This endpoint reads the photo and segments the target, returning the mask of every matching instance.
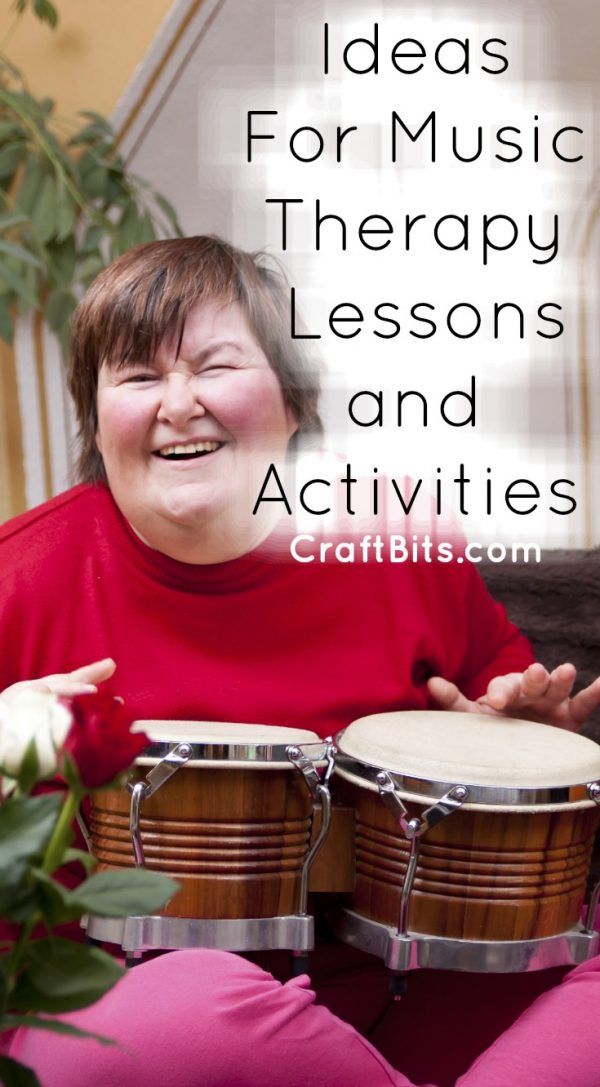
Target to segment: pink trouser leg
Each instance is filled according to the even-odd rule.
[[[600,956],[572,970],[558,986],[539,997],[526,1012],[479,1057],[457,1082],[455,1087],[598,1087],[600,1080]]]
[[[394,1070],[357,1031],[315,1003],[306,976],[282,985],[252,963],[225,952],[197,950],[170,953],[133,968],[97,1005],[62,1017],[67,1022],[117,1040],[120,1046],[104,1047],[92,1040],[80,1040],[34,1030],[19,1030],[11,1049],[11,1056],[34,1068],[44,1087],[210,1087],[389,1087],[411,1087],[409,1080]]]
[[[34,1068],[45,1087],[222,1087],[412,1087],[408,1078],[394,1069],[352,1028],[315,1003],[306,977],[283,984],[244,959],[223,952],[185,951],[162,956],[133,969],[100,1003],[63,1019],[117,1040],[120,1047],[104,1048],[92,1040],[82,1041],[38,1031],[19,1031],[11,1049],[13,1056]],[[482,1054],[456,1083],[456,1087],[597,1087],[600,1082],[600,956],[571,972],[561,984],[539,997],[523,1015]]]

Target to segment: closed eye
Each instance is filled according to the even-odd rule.
[[[140,384],[158,380],[158,375],[151,372],[139,372],[126,375],[122,378],[122,382],[128,384],[135,383]]]
[[[199,372],[198,376],[217,376],[220,374],[230,372],[238,368],[232,364],[224,363],[215,363],[205,367]]]

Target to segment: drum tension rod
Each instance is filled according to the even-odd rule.
[[[408,937],[409,911],[410,900],[419,858],[421,837],[445,818],[461,807],[470,793],[465,785],[455,785],[420,817],[407,818],[409,813],[400,795],[394,780],[388,771],[381,771],[376,775],[379,793],[386,806],[397,820],[403,833],[410,844],[410,849],[406,872],[402,888],[397,933],[401,937]]]
[[[308,887],[309,871],[328,833],[331,820],[331,797],[328,783],[333,772],[337,750],[329,737],[320,745],[321,753],[316,760],[326,759],[325,769],[320,773],[315,763],[306,753],[306,748],[315,746],[314,744],[292,745],[287,748],[287,755],[293,766],[302,773],[314,802],[321,804],[322,818],[319,833],[304,861],[301,877],[299,914],[304,917],[307,913]]]
[[[175,745],[162,760],[157,763],[148,774],[145,780],[134,783],[129,781],[126,786],[131,792],[130,815],[130,832],[136,867],[145,867],[145,860],[140,829],[140,807],[141,801],[150,797],[183,766],[189,761],[192,753],[192,748],[190,744],[181,742]]]
[[[600,895],[600,877],[593,886],[588,908],[584,930],[585,934],[590,934],[594,932],[593,926]],[[595,781],[587,785],[588,796],[594,801],[597,806],[600,806],[600,782]]]
[[[392,814],[397,819],[406,838],[410,841],[421,836],[461,806],[468,797],[469,793],[468,788],[463,785],[455,785],[443,796],[425,811],[421,817],[407,818],[408,812],[401,798],[395,782],[388,771],[382,771],[377,774],[377,782],[380,796]]]

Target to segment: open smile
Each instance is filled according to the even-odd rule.
[[[198,441],[200,442],[179,443],[166,446],[158,450],[154,451],[153,455],[161,459],[174,462],[198,459],[214,453],[221,449],[225,443],[218,441]]]

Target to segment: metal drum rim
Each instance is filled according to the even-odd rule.
[[[314,760],[318,764],[325,762],[326,741],[304,742],[298,745],[292,743],[280,744],[258,743],[223,743],[196,741],[183,739],[179,740],[153,740],[136,760],[134,765],[141,766],[153,765],[167,756],[183,742],[191,748],[191,754],[185,764],[185,768],[234,769],[236,764],[248,764],[256,769],[294,769],[288,753],[295,745],[304,748],[320,747],[324,753]]]
[[[508,809],[526,811],[533,809],[541,811],[572,810],[576,808],[590,808],[595,806],[595,802],[589,794],[588,787],[594,780],[567,785],[539,787],[474,785],[465,780],[459,781],[420,778],[365,761],[344,753],[343,746],[344,728],[336,736],[336,772],[346,780],[378,792],[377,775],[383,772],[389,774],[394,781],[402,798],[417,802],[427,802],[440,799],[449,791],[460,784],[468,789],[468,800],[461,806],[461,810],[504,810]]]

